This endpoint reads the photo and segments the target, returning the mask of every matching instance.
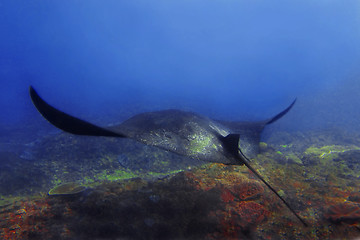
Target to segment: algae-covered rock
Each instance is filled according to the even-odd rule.
[[[59,195],[71,195],[79,193],[84,191],[86,188],[78,183],[73,182],[69,182],[69,183],[62,184],[51,189],[48,194],[52,196]]]
[[[339,160],[339,156],[344,153],[351,152],[360,148],[353,146],[329,145],[326,145],[328,146],[318,147],[312,146],[306,149],[306,150],[303,155],[302,160],[305,166],[306,165],[315,165],[319,163],[324,164],[322,165],[327,164],[333,161],[337,162],[341,160]]]
[[[294,153],[291,153],[286,156],[286,157],[289,162],[294,163],[299,165],[303,165],[303,163],[300,158],[295,155]]]
[[[335,155],[341,153],[342,153],[353,150],[357,150],[360,148],[356,147],[351,147],[336,145],[327,145],[329,146],[324,146],[320,148],[315,147],[311,147],[307,148],[304,154],[309,155],[315,155],[321,158],[326,159],[332,159],[337,156]]]
[[[10,200],[10,198],[2,198],[1,196],[0,201],[0,209],[1,209],[8,206],[12,204],[13,201]]]
[[[264,142],[260,142],[259,145],[260,152],[266,151],[268,147],[268,144]]]

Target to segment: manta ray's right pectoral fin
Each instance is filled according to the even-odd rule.
[[[30,95],[33,103],[42,116],[52,124],[58,128],[66,132],[79,135],[100,136],[123,137],[127,137],[125,135],[108,130],[72,116],[61,111],[55,108],[43,100],[32,86],[29,87]]]

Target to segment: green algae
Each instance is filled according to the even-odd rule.
[[[0,196],[0,209],[1,209],[10,205],[15,201],[11,198],[9,197],[4,197]]]
[[[286,155],[286,159],[300,165],[304,164],[303,163],[301,159],[293,153],[291,152]]]
[[[149,172],[144,176],[157,177],[161,177],[174,175],[176,174],[184,171],[183,169],[180,169],[176,170],[170,171],[166,173],[154,172]]]
[[[268,144],[264,142],[260,142],[259,145],[260,151],[264,151],[268,148]]]
[[[327,145],[319,148],[313,146],[306,149],[303,155],[305,157],[312,160],[312,166],[317,174],[319,175],[336,176],[336,181],[340,186],[344,180],[340,179],[352,178],[350,177],[359,178],[360,176],[360,172],[350,166],[348,162],[344,161],[343,153],[344,154],[355,150],[359,150],[360,148],[356,146]]]
[[[83,183],[86,185],[93,185],[91,184],[95,183],[95,179],[92,178],[88,176],[84,176],[83,179]]]
[[[60,185],[62,182],[63,181],[56,176],[58,175],[53,176],[53,179],[51,180],[51,184],[54,185]]]
[[[327,145],[329,146],[325,146],[318,148],[313,146],[306,149],[306,150],[304,153],[304,154],[309,155],[316,155],[321,158],[331,160],[339,155],[336,154],[341,153],[343,153],[352,150],[359,150],[360,148],[355,146],[349,147],[337,145]]]
[[[117,169],[110,173],[109,170],[104,170],[101,172],[95,175],[95,179],[100,181],[103,180],[114,181],[118,180],[134,178],[134,177],[138,177],[138,175],[130,171],[126,171]]]
[[[281,197],[285,197],[286,196],[286,192],[285,194],[284,190],[280,189],[282,190],[280,190],[277,192]]]

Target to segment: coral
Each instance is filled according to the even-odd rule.
[[[234,185],[229,188],[229,189],[233,194],[233,195],[242,200],[247,200],[252,199],[257,197],[264,192],[264,188],[260,182],[255,180],[246,180],[248,181],[244,181],[239,184]]]
[[[35,201],[24,201],[19,204],[16,208],[11,211],[1,214],[1,218],[6,220],[2,223],[7,225],[2,227],[3,230],[0,233],[1,239],[51,239],[46,221],[49,218],[53,217],[49,203],[45,200],[37,200]]]
[[[224,189],[221,194],[221,197],[222,201],[226,203],[234,201],[235,197],[228,189]]]
[[[336,223],[340,223],[343,222],[349,224],[356,224],[360,223],[360,204],[358,204],[350,202],[344,202],[344,203],[333,205],[329,207],[327,212],[325,215],[329,221]]]
[[[262,205],[252,201],[244,201],[240,202],[234,202],[226,206],[225,211],[216,213],[221,220],[220,229],[221,231],[214,235],[210,238],[217,239],[241,239],[243,238],[265,220],[269,214],[269,211],[265,209]]]
[[[243,229],[247,229],[252,227],[256,227],[259,224],[265,220],[269,213],[263,206],[255,202],[251,201],[246,201],[244,202],[239,202],[235,204],[231,207],[232,214],[236,216],[237,214],[238,218],[239,224]]]
[[[350,193],[350,194],[348,198],[349,201],[360,203],[360,192],[354,192]]]
[[[105,138],[101,139],[70,137],[65,134],[43,141],[39,152],[33,152],[37,161],[26,162],[11,155],[0,154],[4,159],[4,168],[1,172],[0,197],[0,239],[207,239],[355,239],[360,236],[358,230],[350,225],[359,224],[360,193],[359,176],[360,172],[359,155],[360,137],[351,135],[345,137],[329,132],[328,136],[301,133],[281,135],[277,135],[281,141],[261,143],[262,153],[250,162],[301,217],[310,225],[305,229],[275,195],[271,192],[244,166],[232,166],[220,164],[206,164],[195,168],[192,160],[181,158],[170,153],[118,140]],[[91,188],[79,197],[50,197],[46,193],[54,183],[60,184],[64,182],[74,182],[87,183]],[[213,147],[206,135],[201,134],[188,140],[194,154]],[[13,198],[28,192],[37,195],[36,199],[19,200]],[[26,188],[26,192],[19,191]]]

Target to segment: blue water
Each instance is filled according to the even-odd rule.
[[[354,208],[360,205],[358,182],[360,134],[360,0],[86,0],[0,0],[0,199],[1,239],[26,239],[20,236],[42,239],[58,238],[62,239],[97,238],[141,238],[160,239],[157,233],[180,239],[184,236],[205,236],[220,239],[232,232],[245,236],[254,232],[254,238],[325,238],[350,238],[359,234],[359,225],[355,228],[346,224],[359,223]],[[310,228],[300,228],[295,217],[270,191],[246,198],[235,196],[235,186],[248,176],[250,185],[255,175],[247,173],[245,166],[203,165],[191,158],[183,157],[127,139],[101,138],[63,134],[41,116],[31,102],[29,95],[30,84],[49,103],[60,110],[100,126],[117,124],[139,113],[174,108],[198,113],[219,120],[263,120],[274,116],[285,109],[297,98],[296,104],[285,116],[265,128],[261,146],[264,153],[250,162],[298,214],[309,224]],[[91,187],[77,200],[52,199],[45,194],[57,184],[75,182]],[[261,214],[248,219],[237,213],[245,199],[254,205],[242,205],[253,209],[261,207]],[[194,143],[189,150],[199,152],[203,142],[210,146],[199,131],[194,131],[194,138],[182,138]],[[233,150],[228,139],[214,138],[223,142],[219,152]],[[38,200],[20,201],[18,196],[38,196]],[[241,136],[240,147],[244,146],[247,140]],[[347,203],[354,215],[353,220],[346,207]],[[212,222],[215,215],[218,223],[215,228]],[[268,208],[271,218],[264,217]],[[232,216],[240,215],[234,222]]]
[[[221,1],[179,0],[169,1],[165,0],[149,1],[141,0],[121,1],[117,0],[97,1],[42,1],[0,0],[0,77],[1,81],[0,96],[0,125],[5,126],[18,126],[31,123],[47,126],[30,101],[27,87],[32,84],[46,100],[62,110],[95,123],[108,124],[120,121],[140,112],[171,108],[194,111],[218,119],[234,120],[241,119],[262,119],[270,117],[282,110],[297,96],[298,101],[293,110],[274,127],[290,130],[335,127],[359,130],[360,50],[360,1],[251,1],[237,0]]]

